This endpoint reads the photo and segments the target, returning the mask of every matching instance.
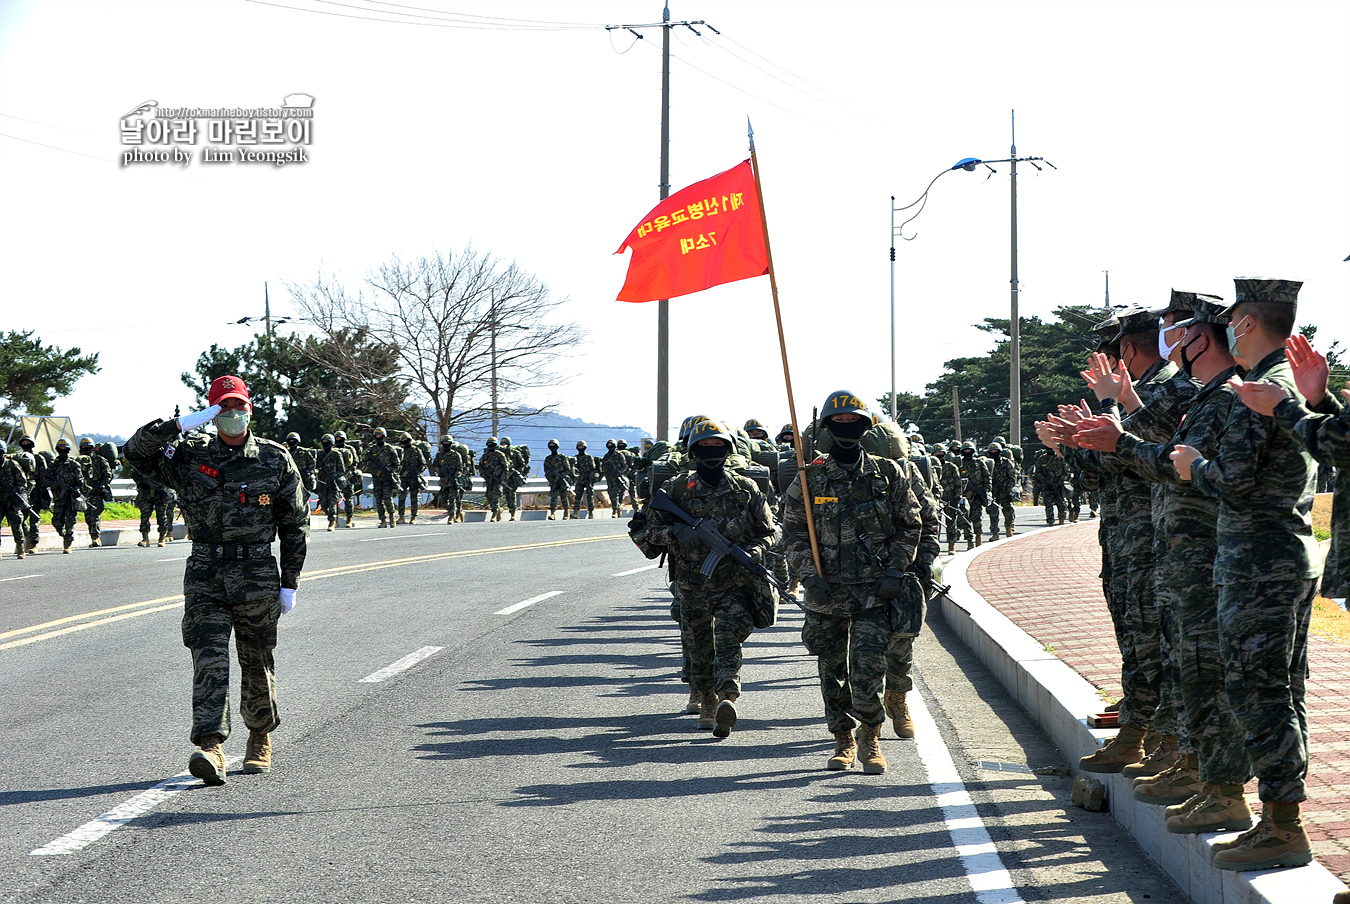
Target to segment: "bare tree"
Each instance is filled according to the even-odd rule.
[[[574,322],[550,322],[550,316],[568,300],[553,298],[546,283],[517,266],[467,248],[457,255],[441,254],[405,262],[396,256],[365,277],[366,287],[353,295],[333,277],[321,272],[312,283],[286,284],[306,318],[330,339],[346,331],[362,330],[392,350],[399,360],[399,373],[414,400],[430,408],[441,436],[461,422],[481,422],[495,411],[500,417],[527,418],[554,410],[556,402],[525,405],[526,392],[559,385],[563,379],[549,368],[558,357],[585,338],[586,332]]]

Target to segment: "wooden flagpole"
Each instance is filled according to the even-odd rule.
[[[817,575],[823,577],[821,562],[813,516],[811,495],[806,480],[806,464],[803,451],[804,439],[798,426],[776,282],[769,239],[764,199],[750,121],[747,116],[747,123],[752,167],[761,215],[767,261],[781,353],[800,482],[805,506],[808,535]]]

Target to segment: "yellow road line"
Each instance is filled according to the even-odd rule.
[[[0,640],[75,622],[83,623],[17,640],[0,643],[0,651],[60,636],[93,627],[116,622],[141,615],[164,611],[180,606],[184,598],[181,594],[108,608],[62,618],[21,629],[0,633]],[[564,546],[625,538],[628,534],[612,535],[439,553],[329,568],[301,575],[301,582],[449,559],[497,553]],[[121,614],[88,622],[84,620],[112,613]]]

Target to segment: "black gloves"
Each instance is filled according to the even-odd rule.
[[[905,576],[905,572],[897,568],[887,568],[885,573],[876,586],[876,591],[879,598],[889,601],[899,597],[904,587],[903,580]]]
[[[811,576],[803,579],[802,584],[808,597],[819,600],[829,599],[830,591],[830,585],[828,581],[821,577],[817,576]]]

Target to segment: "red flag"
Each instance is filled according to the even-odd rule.
[[[644,302],[683,296],[718,285],[768,273],[768,259],[759,202],[749,159],[729,170],[685,188],[659,203],[626,238],[615,254],[633,249],[626,280],[616,300],[631,302]]]

